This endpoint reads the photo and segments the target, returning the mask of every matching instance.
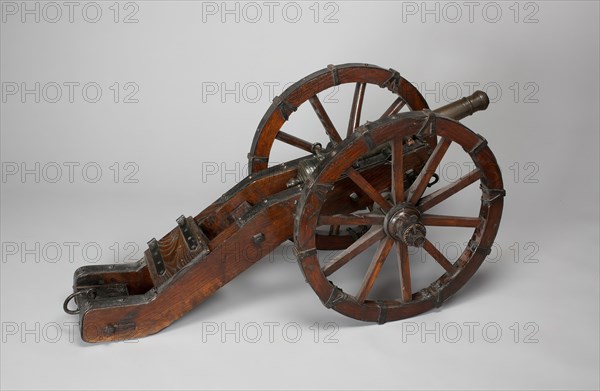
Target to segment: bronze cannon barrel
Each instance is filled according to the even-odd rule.
[[[471,95],[434,110],[435,113],[458,121],[479,111],[486,109],[490,103],[489,98],[485,92],[477,90]]]

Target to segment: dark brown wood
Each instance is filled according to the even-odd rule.
[[[375,243],[384,238],[385,234],[382,227],[373,226],[367,233],[353,243],[346,249],[336,256],[329,262],[322,269],[325,276],[330,275],[346,264],[356,256],[364,251]]]
[[[340,225],[331,225],[330,228],[330,235],[335,235],[335,236],[339,235],[340,229]]]
[[[177,218],[177,226],[161,238],[151,240],[143,258],[135,264],[85,266],[75,271],[73,298],[79,314],[82,339],[89,342],[113,341],[144,337],[164,329],[285,241],[293,237],[300,266],[307,281],[326,306],[352,318],[383,323],[416,315],[440,305],[468,281],[482,263],[492,245],[500,223],[504,194],[502,177],[494,156],[484,139],[457,122],[428,111],[416,111],[394,115],[406,104],[416,110],[427,108],[420,94],[396,72],[362,64],[348,64],[316,73],[293,86],[276,100],[259,127],[250,158],[252,173],[195,217]],[[344,143],[317,97],[317,93],[342,83],[356,83],[348,130],[352,134],[361,122],[361,110],[366,84],[375,84],[399,96],[382,118],[361,129]],[[314,152],[314,144],[279,129],[299,105],[307,101],[312,104],[334,145]],[[423,198],[424,191],[450,144],[455,142],[466,152],[478,169]],[[479,216],[471,217],[423,213],[453,196],[459,197],[462,190],[477,180],[481,180],[481,200]],[[446,272],[424,289],[412,292],[411,267],[408,246],[422,246]],[[451,263],[433,244],[425,225],[457,229],[470,228],[466,247],[456,260]],[[377,248],[355,296],[345,292],[341,273],[331,275],[377,243]],[[372,289],[392,248],[399,267],[399,297],[381,297]],[[271,145],[275,139],[315,154],[267,169]],[[480,92],[442,110],[457,117],[483,107],[484,98]],[[330,262],[321,262],[319,249],[342,249]],[[433,134],[416,134],[428,126]]]
[[[439,189],[427,196],[420,199],[418,205],[421,211],[425,211],[440,203],[481,178],[482,173],[480,169],[475,169],[467,174],[458,179],[458,180]]]
[[[281,141],[290,145],[294,146],[310,153],[314,152],[313,151],[313,144],[307,141],[280,130],[277,134],[276,138]]]
[[[399,75],[395,74],[393,70],[363,63],[349,63],[325,68],[302,79],[287,89],[280,95],[279,99],[274,101],[261,120],[254,137],[249,155],[249,172],[254,173],[267,168],[271,150],[277,134],[283,125],[289,119],[281,113],[282,102],[287,102],[290,106],[299,107],[310,99],[315,103],[319,99],[312,98],[321,93],[328,94],[340,85],[347,84],[366,83],[378,88],[388,89],[391,95],[402,100],[413,110],[421,110],[429,108],[426,101],[413,84]],[[334,133],[330,138],[336,143],[341,141],[341,137],[336,137]]]
[[[341,233],[333,235],[331,232],[327,232],[327,234],[321,233],[316,233],[315,238],[316,246],[318,249],[330,251],[335,251],[348,248],[351,244],[355,242],[357,239],[356,235],[345,233]]]
[[[405,243],[399,242],[397,244],[397,258],[399,269],[400,282],[401,296],[401,302],[406,303],[410,302],[412,298],[411,278],[410,267],[410,262],[408,250],[408,247]]]
[[[423,248],[433,257],[435,261],[439,264],[449,273],[454,274],[456,271],[455,267],[452,264],[427,238],[423,244]]]
[[[478,217],[451,216],[439,215],[427,214],[423,214],[421,217],[422,223],[427,226],[435,226],[458,227],[470,227],[475,228],[479,226],[482,220]]]
[[[342,141],[341,137],[332,122],[329,116],[320,101],[316,94],[309,99],[310,103],[318,117],[331,141],[336,144]]]
[[[383,225],[384,216],[380,214],[363,214],[361,215],[332,215],[328,216],[322,215],[319,218],[319,225]]]
[[[404,177],[405,173],[404,166],[403,141],[402,137],[393,138],[392,145],[392,194],[394,202],[398,204],[404,202]]]
[[[356,83],[350,115],[349,122],[347,130],[347,138],[353,133],[356,128],[360,126],[361,120],[361,116],[362,108],[366,87],[366,83]]]
[[[353,168],[349,167],[346,173],[351,180],[355,183],[370,197],[372,201],[376,202],[381,208],[387,211],[392,207],[388,200],[385,199],[376,188],[372,185],[359,173]]]
[[[294,232],[294,241],[302,257],[300,263],[307,280],[324,304],[347,316],[361,320],[382,322],[407,318],[437,307],[467,282],[481,264],[492,244],[499,225],[503,192],[500,171],[493,155],[481,137],[458,123],[426,112],[420,113],[410,112],[394,117],[386,117],[369,125],[368,130],[361,130],[363,136],[342,145],[320,165],[320,170],[304,190],[299,202],[298,214]],[[324,189],[337,188],[347,177],[374,202],[382,204],[386,215],[381,226],[374,224],[364,236],[321,268],[321,255],[314,251],[316,243],[316,228],[323,223],[342,223],[342,219],[325,210],[332,200]],[[425,198],[421,196],[451,143],[456,143],[465,151],[479,169]],[[482,181],[480,216],[469,217],[423,213],[422,206],[440,205],[451,196],[460,197],[460,191],[477,180]],[[406,172],[412,168],[407,162],[409,145],[402,145],[401,140],[411,139],[426,126],[433,129],[440,138],[410,185],[406,187]],[[467,245],[456,261],[451,262],[435,247],[425,226],[438,226],[450,229],[473,229],[465,238]],[[371,290],[385,260],[384,253],[388,253],[390,241],[394,243],[399,272],[399,297],[372,297]],[[409,246],[421,246],[445,270],[424,289],[413,292],[411,277],[419,263],[410,264]],[[346,293],[344,275],[332,273],[362,254],[378,240],[380,245],[364,277],[360,288],[354,296]],[[369,171],[360,164],[361,158],[387,144],[392,146],[392,155],[379,177],[367,175]],[[361,222],[360,218],[346,217],[351,224]],[[358,207],[353,215],[369,215],[373,212],[360,212]],[[392,192],[392,203],[385,199],[384,193]],[[340,203],[341,199],[334,198],[335,202]],[[400,147],[404,153],[399,155]]]
[[[391,116],[400,112],[402,108],[406,105],[406,103],[402,97],[398,97],[386,110],[382,115],[380,119]]]
[[[293,108],[298,108],[308,101],[321,121],[330,141],[335,145],[341,142],[342,138],[322,104],[317,95],[328,96],[334,93],[337,97],[339,85],[353,84],[355,92],[348,127],[352,131],[364,121],[360,114],[367,84],[374,88],[387,89],[395,99],[395,104],[390,108],[389,115],[395,114],[406,104],[410,109],[417,110],[428,108],[426,101],[414,86],[391,69],[382,68],[367,64],[345,64],[336,66],[330,66],[308,76],[286,89],[273,103],[261,121],[256,132],[249,155],[249,170],[251,174],[267,168],[272,147],[284,123],[292,119]],[[318,248],[323,249],[330,249],[348,242],[345,238],[335,238],[344,232],[333,226],[327,235],[321,235]],[[435,138],[428,137],[427,142],[435,143]],[[303,138],[302,134],[298,134],[298,138]],[[306,150],[309,145],[303,144]],[[345,137],[351,132],[346,132]]]
[[[439,164],[450,145],[451,140],[447,138],[442,138],[438,143],[424,169],[419,174],[416,180],[408,191],[407,199],[409,203],[414,204],[418,202],[426,188]]]
[[[392,239],[387,237],[380,241],[378,248],[369,267],[359,290],[356,296],[358,302],[364,302],[372,288],[373,285],[394,243]]]

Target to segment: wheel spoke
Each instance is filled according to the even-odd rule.
[[[310,103],[316,113],[324,128],[328,136],[333,143],[337,144],[342,141],[341,137],[333,124],[331,120],[320,101],[316,94],[309,99]]]
[[[323,273],[327,276],[329,276],[347,263],[352,259],[378,241],[384,238],[385,234],[382,227],[370,227],[372,228],[368,231],[346,249],[336,256],[323,267]]]
[[[408,251],[408,247],[405,243],[401,242],[397,242],[397,259],[399,267],[401,287],[401,301],[405,303],[409,302],[412,298],[411,278],[410,267],[410,261]]]
[[[329,235],[339,235],[340,230],[340,226],[338,225],[330,225]]]
[[[402,97],[398,97],[388,108],[381,116],[380,119],[391,116],[398,113],[406,104]]]
[[[382,225],[384,220],[384,216],[380,214],[347,215],[336,215],[320,216],[318,220],[318,225]]]
[[[425,239],[423,247],[434,259],[437,263],[441,265],[448,273],[453,274],[455,273],[457,269],[454,266],[429,240]]]
[[[360,124],[360,120],[365,91],[366,89],[366,83],[356,83],[351,110],[347,132],[347,137],[349,137]]]
[[[312,153],[314,144],[285,132],[279,131],[275,138],[285,143],[301,149],[306,151]]]
[[[392,195],[394,200],[396,204],[400,203],[404,201],[404,179],[403,156],[403,137],[396,137],[392,142]]]
[[[389,211],[392,207],[390,203],[380,194],[378,190],[373,187],[361,174],[357,172],[354,168],[350,167],[346,172],[348,176],[351,180],[363,190],[369,197],[386,211]]]
[[[416,204],[421,197],[431,178],[449,147],[451,143],[451,139],[441,138],[430,157],[414,182],[409,189],[407,199],[412,204]]]
[[[435,226],[458,227],[470,227],[474,228],[478,227],[482,220],[478,217],[451,216],[441,215],[423,214],[421,217],[422,223],[427,226]]]
[[[471,171],[454,182],[447,185],[428,195],[420,200],[418,205],[421,211],[425,211],[444,201],[445,200],[478,180],[482,178],[482,172],[478,169],[476,169]]]
[[[380,241],[378,248],[364,278],[360,288],[356,296],[358,302],[363,303],[367,297],[392,247],[394,242],[392,238],[387,237]]]

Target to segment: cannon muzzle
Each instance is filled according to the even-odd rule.
[[[487,109],[490,102],[486,93],[478,90],[474,92],[471,96],[465,97],[433,111],[440,115],[448,117],[458,121],[479,111]]]

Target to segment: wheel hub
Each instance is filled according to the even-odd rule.
[[[425,241],[426,233],[426,229],[420,219],[421,215],[418,209],[409,204],[399,204],[392,208],[386,215],[383,226],[387,235],[397,241],[401,241],[410,246],[421,247]]]

